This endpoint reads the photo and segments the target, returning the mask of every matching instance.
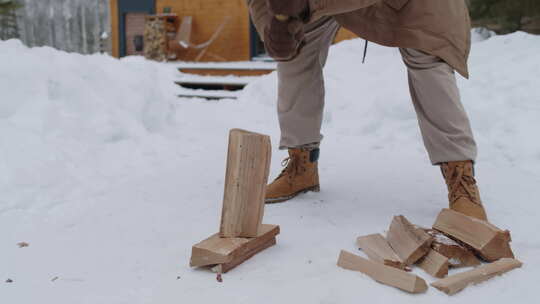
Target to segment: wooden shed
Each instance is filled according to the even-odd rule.
[[[222,23],[227,19],[227,23],[217,38],[208,48],[208,53],[218,55],[213,57],[207,56],[200,57],[201,61],[216,61],[216,58],[222,58],[222,61],[247,61],[265,53],[263,45],[253,25],[250,21],[246,0],[110,0],[112,35],[112,48],[113,56],[118,57],[141,54],[143,49],[142,42],[145,21],[147,16],[158,14],[176,15],[181,20],[186,16],[192,16],[191,40],[195,43],[201,43],[208,40]],[[352,33],[342,31],[338,36],[338,41],[353,37]],[[178,60],[190,61],[195,59],[196,54],[188,54],[181,56]]]

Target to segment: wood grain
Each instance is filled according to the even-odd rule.
[[[387,240],[392,248],[406,265],[412,265],[429,252],[431,243],[434,239],[421,229],[416,227],[409,222],[404,216],[400,215],[393,218],[387,236]]]
[[[428,254],[419,261],[418,266],[431,275],[438,278],[443,278],[448,275],[449,265],[449,259],[443,255],[432,249],[428,253]]]
[[[464,215],[449,209],[443,209],[438,216],[433,228],[469,246],[481,257],[485,260],[491,262],[504,258],[514,258],[514,255],[509,244],[511,240],[510,232],[501,230],[488,222]]]
[[[471,285],[477,284],[490,279],[496,276],[501,275],[509,271],[522,266],[521,262],[517,260],[509,258],[504,258],[492,263],[481,266],[469,271],[449,276],[446,278],[435,282],[430,285],[450,295],[455,294]]]
[[[380,234],[370,234],[372,235],[362,236],[357,238],[357,245],[370,259],[374,261],[382,264],[400,269],[405,269],[405,264],[401,261],[399,257],[390,246],[385,238]]]
[[[269,173],[271,153],[271,145],[269,136],[238,129],[230,130],[224,195],[220,231],[220,237],[256,237],[264,214],[264,200]]]
[[[397,288],[412,293],[424,293],[428,288],[426,282],[421,278],[413,274],[398,269],[365,259],[359,256],[353,254],[346,251],[342,250],[339,256],[337,265],[345,269],[356,271],[358,271],[367,275],[377,282]]]
[[[213,265],[233,263],[239,264],[263,249],[268,247],[268,243],[273,241],[280,231],[279,226],[273,225],[262,225],[259,236],[252,238],[221,238],[219,234],[215,234],[208,238],[193,246],[190,262],[190,267],[215,266]]]
[[[431,248],[449,259],[449,268],[456,268],[477,266],[481,264],[480,260],[475,256],[472,250],[470,250],[465,246],[456,241],[453,240],[442,233],[433,229],[424,230],[434,238],[432,245],[431,243]]]

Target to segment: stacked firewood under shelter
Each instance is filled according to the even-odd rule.
[[[357,242],[358,247],[367,255],[368,259],[343,250],[339,255],[338,266],[347,269],[363,273],[380,283],[395,287],[411,293],[422,293],[427,291],[428,285],[424,279],[410,272],[413,266],[417,266],[432,276],[439,279],[430,285],[448,294],[452,295],[472,285],[482,282],[511,270],[522,266],[521,262],[516,260],[510,246],[511,237],[509,231],[504,231],[489,223],[448,209],[442,209],[431,229],[423,228],[412,224],[403,216],[394,217],[387,232],[386,238],[380,234],[375,234],[358,237]],[[474,267],[474,269],[448,276],[449,268]]]

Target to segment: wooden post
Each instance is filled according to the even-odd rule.
[[[264,199],[269,172],[271,153],[271,145],[269,136],[238,129],[230,130],[224,197],[220,230],[219,236],[224,237],[257,237],[264,212]]]

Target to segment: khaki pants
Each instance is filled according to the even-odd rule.
[[[433,164],[451,161],[476,160],[477,150],[468,118],[461,102],[454,71],[449,65],[439,58],[413,49],[400,49],[403,60],[407,67],[410,92],[414,107],[416,111],[425,146]],[[321,127],[325,95],[322,69],[326,61],[329,49],[340,26],[332,17],[326,17],[306,26],[306,43],[297,57],[293,61],[278,63],[278,112],[281,131],[280,148],[284,149],[319,143],[322,139]]]

